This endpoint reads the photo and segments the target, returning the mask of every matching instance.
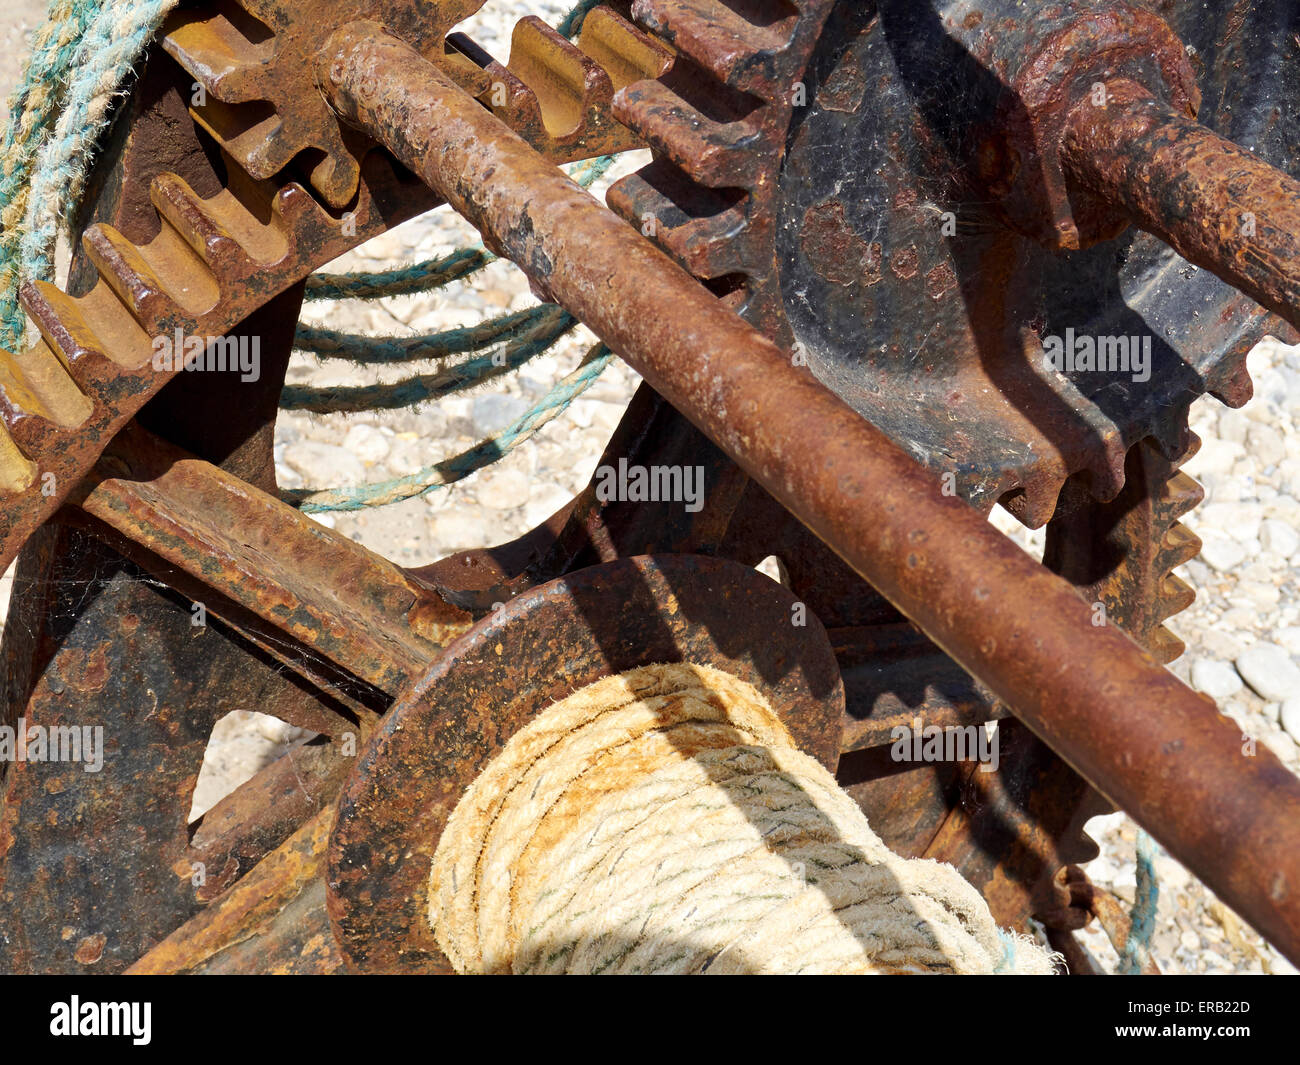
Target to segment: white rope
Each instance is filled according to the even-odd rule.
[[[1000,932],[982,898],[952,867],[928,860],[904,860],[890,851],[869,827],[860,809],[819,763],[801,752],[761,694],[745,682],[707,666],[649,666],[590,685],[549,708],[513,738],[467,791],[446,825],[431,872],[429,921],[444,951],[461,972],[708,973],[1052,972],[1051,956],[1026,939]]]

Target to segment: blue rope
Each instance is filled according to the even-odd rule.
[[[289,385],[281,393],[280,408],[286,410],[303,410],[317,413],[360,412],[369,410],[405,408],[453,394],[513,371],[547,350],[576,324],[576,319],[555,305],[535,308],[537,320],[532,329],[512,340],[499,358],[487,353],[429,375],[419,375],[396,382],[352,387],[320,387]]]
[[[596,345],[587,354],[578,369],[554,385],[536,405],[493,437],[458,455],[426,467],[411,475],[355,487],[321,491],[303,490],[285,493],[285,498],[308,513],[351,511],[403,501],[449,485],[502,458],[567,409],[569,405],[597,379],[614,357],[604,345]]]
[[[388,271],[337,274],[315,273],[307,279],[304,301],[351,299],[374,299],[382,297],[408,295],[435,290],[478,271],[497,257],[479,248],[461,248],[444,257]]]
[[[572,38],[579,33],[587,15],[593,8],[603,1],[601,0],[580,0],[562,21],[557,28],[557,32],[566,37]]]
[[[59,224],[70,219],[78,207],[100,134],[108,125],[126,80],[176,0],[52,0],[17,91],[12,97],[10,121],[3,139],[0,167],[0,345],[15,349],[23,340],[27,322],[17,297],[23,278],[50,279],[53,274],[55,241]]]
[[[515,336],[555,317],[558,309],[553,305],[541,305],[486,321],[476,325],[409,337],[359,335],[299,325],[295,340],[295,348],[328,358],[342,358],[360,364],[386,364],[439,358],[479,350]]]
[[[1136,878],[1135,901],[1130,914],[1131,928],[1120,958],[1118,973],[1122,975],[1135,975],[1140,973],[1150,957],[1150,944],[1154,931],[1159,895],[1159,887],[1154,867],[1155,843],[1148,833],[1139,828],[1136,843]]]

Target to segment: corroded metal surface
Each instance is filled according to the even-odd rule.
[[[1300,327],[1300,183],[1254,155],[1158,100],[1142,86],[1125,78],[1104,82],[1105,104],[1099,107],[1088,98],[1074,105],[1062,140],[1067,170],[1081,185],[1112,207],[1122,211],[1137,225],[1161,238],[1190,262],[1207,269],[1294,325]]]
[[[212,974],[256,971],[283,974],[320,974],[340,971],[343,961],[332,936],[325,914],[323,868],[334,807],[325,807],[227,893],[144,955],[127,970],[128,974]]]
[[[236,181],[209,198],[198,195],[180,176],[164,173],[153,179],[151,196],[161,222],[158,235],[137,247],[110,226],[96,223],[82,238],[88,258],[97,266],[101,278],[83,297],[71,297],[47,282],[25,283],[23,303],[41,331],[42,339],[22,355],[3,353],[4,372],[0,373],[0,500],[0,564],[8,565],[28,534],[51,517],[92,466],[107,442],[184,367],[154,368],[154,337],[220,338],[253,311],[321,265],[397,221],[431,205],[430,195],[398,180],[377,155],[350,222],[330,216],[298,183],[267,187]]]
[[[121,435],[105,459],[106,475],[77,505],[136,544],[188,574],[380,690],[393,693],[471,624],[469,615],[404,575],[398,568],[232,476],[132,427]]]

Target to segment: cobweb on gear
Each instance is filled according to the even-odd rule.
[[[219,711],[207,739],[203,759],[191,797],[186,821],[193,830],[207,812],[262,771],[300,747],[318,740],[329,742],[318,733],[256,710],[256,696],[234,691],[212,709]],[[181,607],[177,623],[188,626],[192,602],[167,583],[114,555],[106,560],[92,576],[59,581],[60,594],[51,608],[50,622],[56,630],[62,622],[76,623],[85,608],[119,578],[153,590]],[[317,686],[280,657],[333,671],[333,663],[288,638],[278,640],[273,629],[261,634],[261,638],[277,657],[259,653],[240,633],[223,622],[216,614],[208,613],[205,622],[219,630],[223,638],[247,647],[248,653],[257,656],[262,668],[280,675],[292,675],[303,687],[302,700],[311,701],[313,687],[331,700],[330,689]],[[12,565],[0,585],[5,598],[0,616],[6,626],[17,625],[20,614],[10,617],[9,606],[35,596],[51,583],[47,580],[21,582]],[[110,718],[102,722],[107,735],[113,726]],[[0,785],[4,779],[7,765],[0,762]],[[140,644],[139,654],[149,654],[148,644]],[[10,635],[0,625],[0,636]],[[21,706],[13,709],[16,716],[22,712]]]
[[[217,803],[265,768],[295,748],[311,741],[317,734],[290,724],[273,716],[250,710],[234,710],[222,716],[214,725],[194,792],[187,821],[192,825]]]

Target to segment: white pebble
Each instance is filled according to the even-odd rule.
[[[1205,535],[1200,556],[1210,567],[1220,572],[1231,572],[1240,566],[1246,559],[1246,551],[1239,542],[1217,534]]]
[[[1277,630],[1273,634],[1274,640],[1289,653],[1294,656],[1300,656],[1300,626],[1288,626]]]
[[[524,510],[524,521],[530,527],[535,527],[545,521],[573,498],[570,493],[555,485],[538,486],[533,492]]]
[[[302,476],[309,487],[324,488],[361,484],[365,479],[365,470],[362,461],[345,448],[315,441],[300,441],[285,449],[285,464]]]
[[[1261,640],[1248,647],[1236,660],[1237,670],[1249,686],[1266,700],[1285,701],[1300,694],[1300,668],[1283,648],[1275,644]]]
[[[481,505],[498,510],[507,510],[523,506],[529,496],[529,481],[526,475],[519,470],[503,469],[489,472],[482,476],[477,486],[476,496]]]
[[[390,445],[388,437],[375,427],[365,424],[356,424],[349,429],[341,445],[368,466],[383,461],[389,453]]]
[[[1286,732],[1275,730],[1271,730],[1263,733],[1259,740],[1276,756],[1285,763],[1295,762],[1298,752],[1296,744]]]
[[[1192,477],[1201,478],[1208,474],[1226,474],[1230,472],[1237,461],[1245,456],[1245,448],[1239,443],[1213,437],[1204,438],[1201,448],[1195,456],[1187,462],[1184,468]]]
[[[1210,659],[1198,659],[1192,664],[1191,677],[1193,687],[1216,700],[1227,698],[1242,689],[1242,680],[1236,671],[1227,663]]]
[[[1300,694],[1284,701],[1281,706],[1279,718],[1281,726],[1295,741],[1300,742]]]
[[[1272,425],[1259,423],[1251,426],[1247,434],[1248,449],[1262,467],[1270,466],[1282,461],[1287,454],[1283,437]]]
[[[1263,510],[1262,505],[1252,502],[1224,502],[1205,505],[1197,513],[1197,527],[1215,530],[1243,543],[1256,539],[1259,533]]]
[[[432,532],[441,551],[448,554],[458,551],[482,546],[485,540],[483,523],[461,506],[437,513],[432,521]]]
[[[1263,547],[1285,559],[1290,559],[1300,548],[1300,535],[1290,524],[1274,518],[1269,518],[1260,523],[1260,541]]]

